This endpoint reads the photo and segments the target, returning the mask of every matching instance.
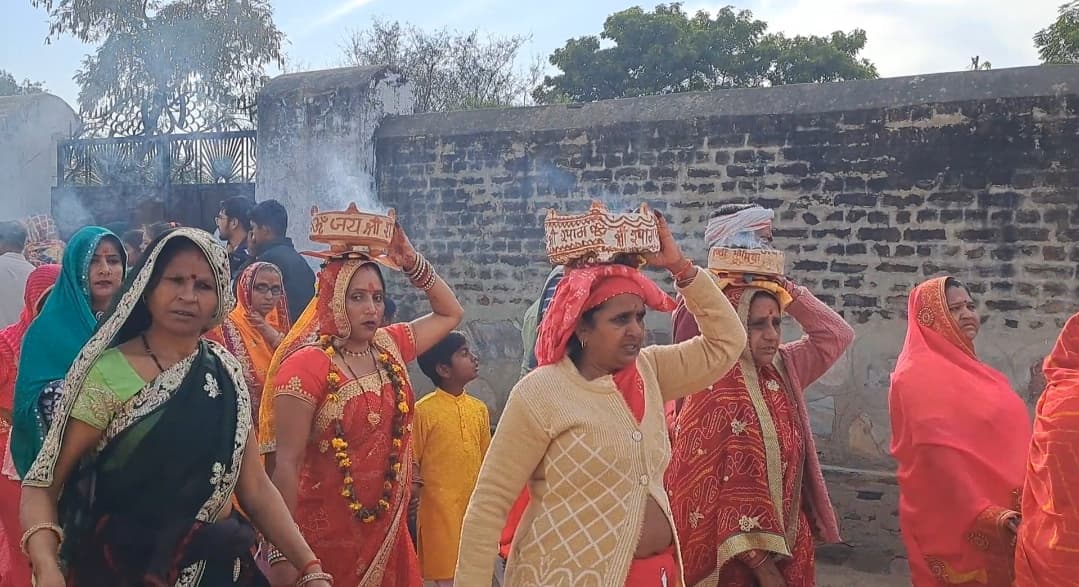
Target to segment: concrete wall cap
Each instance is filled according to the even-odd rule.
[[[258,99],[271,98],[301,90],[312,93],[338,90],[342,88],[349,88],[368,87],[390,74],[397,73],[394,69],[388,66],[365,66],[361,67],[349,67],[284,74],[271,79],[261,90]]]
[[[33,107],[45,107],[62,110],[69,114],[72,118],[77,118],[77,113],[65,100],[53,94],[46,92],[42,92],[32,94],[5,96],[0,97],[0,119],[10,113],[20,110],[27,109]]]
[[[683,93],[599,101],[588,103],[478,110],[390,117],[384,120],[377,134],[379,139],[431,136],[454,136],[496,132],[527,132],[586,129],[621,124],[633,124],[719,117],[804,114],[863,110],[988,99],[1067,95],[1079,93],[1079,65],[1044,65],[984,71],[965,71],[880,79],[818,84],[800,84],[771,87]]]

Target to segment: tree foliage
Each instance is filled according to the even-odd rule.
[[[1057,20],[1034,35],[1034,42],[1042,62],[1049,64],[1068,64],[1079,63],[1079,1],[1071,1],[1060,6]]]
[[[397,70],[409,80],[415,97],[415,112],[451,111],[525,104],[529,99],[529,91],[540,79],[539,67],[537,63],[528,71],[521,71],[515,63],[531,37],[520,35],[482,38],[476,30],[464,33],[441,29],[428,32],[413,25],[374,19],[369,28],[353,33],[343,47],[346,61],[354,66],[387,65]]]
[[[85,57],[75,77],[80,86],[79,107],[91,133],[113,135],[130,135],[227,129],[249,124],[250,108],[264,80],[264,67],[271,62],[281,63],[282,34],[274,25],[269,0],[31,0],[33,5],[50,12],[50,41],[66,34],[98,47],[94,53]]]
[[[20,83],[10,72],[0,69],[0,96],[7,96],[40,93],[45,91],[43,82],[35,82],[27,79]]]
[[[721,9],[713,16],[702,10],[691,16],[683,11],[680,3],[658,5],[652,13],[636,7],[615,13],[608,17],[599,36],[588,36],[571,39],[548,58],[562,73],[547,77],[532,95],[539,103],[562,100],[583,101],[687,91],[874,78],[878,75],[874,65],[858,55],[866,44],[866,33],[860,29],[847,33],[837,31],[826,37],[812,36],[787,37],[780,33],[767,33],[767,23],[753,18],[750,11],[736,11],[729,6]]]

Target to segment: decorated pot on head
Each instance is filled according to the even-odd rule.
[[[660,244],[658,226],[655,216],[647,204],[642,203],[638,210],[624,213],[610,213],[602,203],[594,201],[588,212],[581,214],[561,214],[554,210],[549,210],[545,222],[545,235],[547,255],[550,262],[555,265],[576,266],[594,264],[610,263],[628,255],[639,256],[660,251]]]
[[[757,205],[725,206],[710,219],[705,234],[709,247],[708,268],[716,277],[736,281],[752,282],[759,279],[777,281],[784,275],[784,254],[771,246],[771,227],[774,212]]]
[[[391,207],[386,214],[366,212],[359,210],[355,203],[350,203],[346,210],[320,212],[316,205],[311,208],[311,217],[310,240],[327,246],[329,250],[318,252],[305,252],[305,254],[325,259],[355,256],[369,258],[384,264],[390,263],[385,254],[393,237],[396,225],[395,212]]]

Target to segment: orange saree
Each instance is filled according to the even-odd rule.
[[[1079,443],[1079,314],[1068,320],[1043,368],[1047,383],[1045,391],[1038,402],[1022,504],[1023,521],[1020,527],[1015,558],[1017,587],[1073,585],[1079,566],[1079,500],[1072,495],[1079,479],[1079,458],[1075,450]]]
[[[256,262],[247,267],[237,279],[236,305],[223,323],[206,334],[207,338],[223,344],[239,361],[244,370],[244,374],[250,394],[254,425],[258,429],[261,400],[268,370],[275,350],[252,323],[249,316],[254,311],[251,304],[252,288],[259,271],[268,269],[280,272],[274,265],[264,262]],[[288,333],[290,326],[286,297],[282,295],[277,298],[273,310],[263,319],[278,332]]]
[[[1025,405],[1002,374],[977,359],[972,342],[963,335],[948,309],[945,293],[945,277],[929,280],[915,288],[909,298],[907,335],[892,378],[889,399],[893,435],[891,451],[898,464],[900,526],[911,567],[913,585],[917,587],[932,585],[973,585],[1001,587],[1012,585],[1014,537],[1003,521],[1018,508],[1018,491],[1022,485],[1031,429]]]

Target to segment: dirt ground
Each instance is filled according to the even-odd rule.
[[[817,587],[909,587],[911,583],[909,577],[894,575],[885,575],[860,572],[849,567],[829,565],[818,565],[817,572]]]

